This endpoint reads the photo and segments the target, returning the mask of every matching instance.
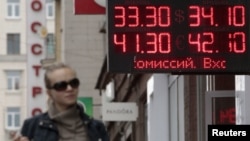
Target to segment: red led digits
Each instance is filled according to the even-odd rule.
[[[149,39],[148,40],[146,43],[147,44],[147,48],[146,52],[150,54],[160,53],[165,54],[167,54],[171,52],[171,37],[169,33],[159,33],[159,35],[158,35],[155,33],[148,33],[146,34]]]
[[[237,26],[244,26],[245,24],[245,7],[243,6],[232,6],[234,7],[229,7],[228,10],[228,25]]]
[[[214,25],[214,12],[213,7],[207,8],[206,10],[203,6],[201,12],[202,10],[201,15],[204,19],[208,19],[210,21],[210,25]]]
[[[172,32],[161,32],[166,29],[172,28],[171,23],[171,18],[179,18],[170,14],[175,12],[171,12],[171,8],[166,5],[157,6],[147,5],[142,6],[114,6],[114,26],[117,28],[124,28],[126,27],[132,29],[136,28],[145,29],[142,33],[136,34],[114,34],[114,38],[113,36],[115,46],[121,49],[115,49],[124,53],[129,52],[133,52],[143,54],[154,54],[159,53],[164,54],[171,53],[172,47],[174,48],[178,45],[172,44],[171,38],[177,38],[172,36]],[[233,53],[242,53],[246,52],[246,36],[244,32],[240,30],[232,33],[227,32],[213,31],[213,28],[217,30],[221,27],[226,28],[225,26],[232,27],[241,27],[245,26],[246,22],[245,7],[240,5],[232,6],[206,6],[192,5],[187,8],[188,15],[187,19],[189,28],[211,27],[208,31],[204,30],[201,32],[194,32],[191,30],[185,35],[189,46],[187,47],[191,53],[208,53],[208,54],[224,52]],[[150,27],[157,27],[161,28],[158,32],[148,32]],[[223,16],[219,16],[220,13]],[[181,14],[176,16],[182,16]],[[222,40],[225,43],[221,43]],[[226,46],[223,44],[227,44]],[[181,24],[180,22],[177,23]],[[131,42],[133,43],[126,43]]]
[[[209,25],[214,25],[214,12],[213,7],[207,8],[202,7],[198,6],[191,6],[189,7],[190,13],[189,17],[190,19],[190,25],[191,27],[195,27],[200,26],[202,18],[209,20]]]
[[[115,13],[115,27],[122,27],[126,26],[126,24],[130,27],[137,27],[139,24],[139,14],[138,7],[134,6],[130,6],[127,8],[126,8],[122,6],[116,6],[114,7]]]
[[[194,5],[189,7],[189,22],[190,20],[189,26],[192,27],[200,27],[205,25],[218,27],[222,26],[241,27],[245,26],[245,7],[243,6],[214,7],[212,6],[204,8],[199,6]],[[197,50],[191,49],[192,50],[202,53],[214,53],[214,52],[218,53],[221,51],[229,52],[234,53],[245,53],[246,49],[246,39],[245,34],[244,32],[240,32],[230,33],[225,34],[221,32],[205,32],[201,33],[189,33],[188,36],[188,42],[191,46],[189,47],[195,47],[196,49]],[[223,12],[226,13],[227,11],[227,18],[224,16],[219,17],[219,16],[215,17],[215,14],[223,14]],[[224,42],[229,43],[227,47],[219,42]],[[214,49],[212,50],[210,45],[214,45]],[[225,25],[224,23],[220,21],[227,21]],[[216,11],[218,13],[213,13]]]
[[[208,53],[213,53],[213,50],[210,48],[209,50],[209,45],[212,45],[214,42],[214,34],[211,32],[205,32],[201,34],[200,33],[196,34],[189,34],[188,37],[188,41],[190,45],[195,45],[197,48],[197,52]]]
[[[136,34],[136,52],[140,52],[140,38],[139,34]]]
[[[126,48],[126,35],[125,34],[121,34],[123,35],[119,38],[117,34],[114,34],[114,44],[117,46],[121,46],[122,52],[126,52],[127,51]]]
[[[146,17],[147,21],[146,26],[149,27],[156,27],[154,26],[166,27],[170,26],[170,8],[167,6],[160,6],[158,9],[154,6],[146,6]]]
[[[149,27],[155,27],[157,24],[157,16],[156,12],[157,12],[156,8],[153,6],[147,6],[146,8],[147,12],[146,17],[147,21],[146,26]]]
[[[154,33],[147,33],[147,35],[146,33],[147,37],[151,39],[151,40],[148,39],[146,43],[147,45],[147,49],[148,47],[147,52],[148,53],[153,53],[153,54],[157,52],[157,35]]]
[[[115,47],[115,51],[117,51],[123,53],[136,53],[145,54],[143,53],[150,54],[155,54],[159,53],[163,54],[167,54],[171,53],[172,48],[171,43],[171,37],[170,33],[165,32],[157,33],[151,32],[147,32],[149,33],[133,33],[128,35],[128,34],[121,33],[119,34],[114,34],[113,39],[113,40]],[[141,38],[144,38],[144,40],[142,39],[143,43],[142,41],[141,43]]]
[[[191,14],[189,14],[190,22],[190,26],[199,26],[200,24],[200,8],[197,6],[191,6],[189,7],[190,11]]]
[[[201,52],[202,46],[201,48],[200,38],[200,34],[196,34],[195,38],[193,35],[194,34],[189,34],[188,37],[188,43],[191,45],[195,45],[197,48],[197,52]]]
[[[236,33],[231,34],[233,33],[228,34],[229,36],[229,50],[230,52],[239,53],[245,53],[246,49],[246,40],[245,33],[243,32],[234,32]]]
[[[116,6],[115,8],[114,6],[115,12],[116,13],[114,19],[115,17],[115,27],[124,27],[125,25],[125,8],[121,6]]]
[[[133,23],[129,23],[128,26],[131,27],[137,27],[139,24],[139,16],[138,7],[134,6],[129,6],[128,9],[132,12],[130,13],[135,13],[127,16],[129,17],[127,18],[132,19],[135,21]]]
[[[166,6],[160,6],[158,10],[158,18],[159,16],[158,21],[158,25],[161,27],[169,27],[170,25],[170,7]]]
[[[152,6],[144,6],[143,9],[138,9],[143,7],[133,6],[115,6],[114,9],[114,15],[115,13],[114,20],[114,26],[118,28],[127,27],[169,27],[171,23],[170,7],[168,6],[158,6],[160,7]]]
[[[160,33],[159,36],[159,41],[158,39],[159,45],[159,52],[165,54],[170,53],[171,51],[171,35],[168,33]]]
[[[203,41],[202,44],[202,49],[204,53],[213,53],[213,50],[210,49],[209,51],[209,45],[212,45],[214,42],[214,34],[211,32],[205,32],[204,31],[203,36],[208,37],[206,39],[208,40]]]
[[[245,25],[245,7],[243,6],[229,6],[227,9],[227,18],[229,19],[222,19],[225,17],[221,16],[216,18],[215,15],[216,14],[224,14],[220,12],[224,12],[222,9],[224,8],[218,9],[218,7],[209,6],[211,7],[202,7],[195,5],[191,5],[193,6],[189,6],[189,18],[190,22],[189,25],[191,27],[198,27],[202,25],[203,24],[213,26],[219,26],[217,22],[225,20],[228,20],[227,24],[230,26],[236,26],[241,27]],[[217,8],[217,13],[213,13],[215,12],[215,8]],[[216,21],[214,20],[218,20]]]

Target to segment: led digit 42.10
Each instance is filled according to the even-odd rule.
[[[224,33],[221,35],[225,38],[218,38],[222,36],[220,36],[216,38],[213,32],[205,32],[201,33],[192,33],[188,34],[188,42],[190,46],[195,48],[190,50],[194,50],[195,52],[208,53],[220,53],[221,49],[225,54],[225,52],[234,53],[245,53],[246,49],[246,37],[244,32]],[[220,47],[219,48],[215,48],[214,46],[216,45]],[[221,34],[217,34],[215,35],[219,35]],[[225,41],[220,41],[223,40]]]

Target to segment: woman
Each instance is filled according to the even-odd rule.
[[[77,99],[79,88],[80,82],[77,76],[76,71],[67,65],[62,63],[58,63],[51,66],[47,68],[45,74],[44,79],[47,93],[50,99],[48,110],[47,112],[41,114],[25,120],[23,126],[21,130],[21,135],[17,136],[13,141],[109,141],[108,135],[106,131],[105,127],[103,123],[97,120],[91,118],[87,116],[84,112],[83,108],[77,103]]]

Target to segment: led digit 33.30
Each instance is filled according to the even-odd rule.
[[[198,73],[248,73],[250,70],[250,64],[243,62],[248,62],[250,58],[249,45],[249,24],[250,3],[246,0],[239,1],[233,0],[224,0],[220,1],[212,0],[190,0],[186,1],[180,0],[164,0],[108,0],[108,46],[109,50],[108,59],[109,71],[118,72],[155,72]]]

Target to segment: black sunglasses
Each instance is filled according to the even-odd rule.
[[[53,85],[54,86],[47,88],[50,89],[55,89],[57,91],[65,91],[66,90],[68,85],[69,85],[73,88],[78,88],[80,84],[80,83],[79,79],[75,78],[67,82],[65,81],[58,82]]]

